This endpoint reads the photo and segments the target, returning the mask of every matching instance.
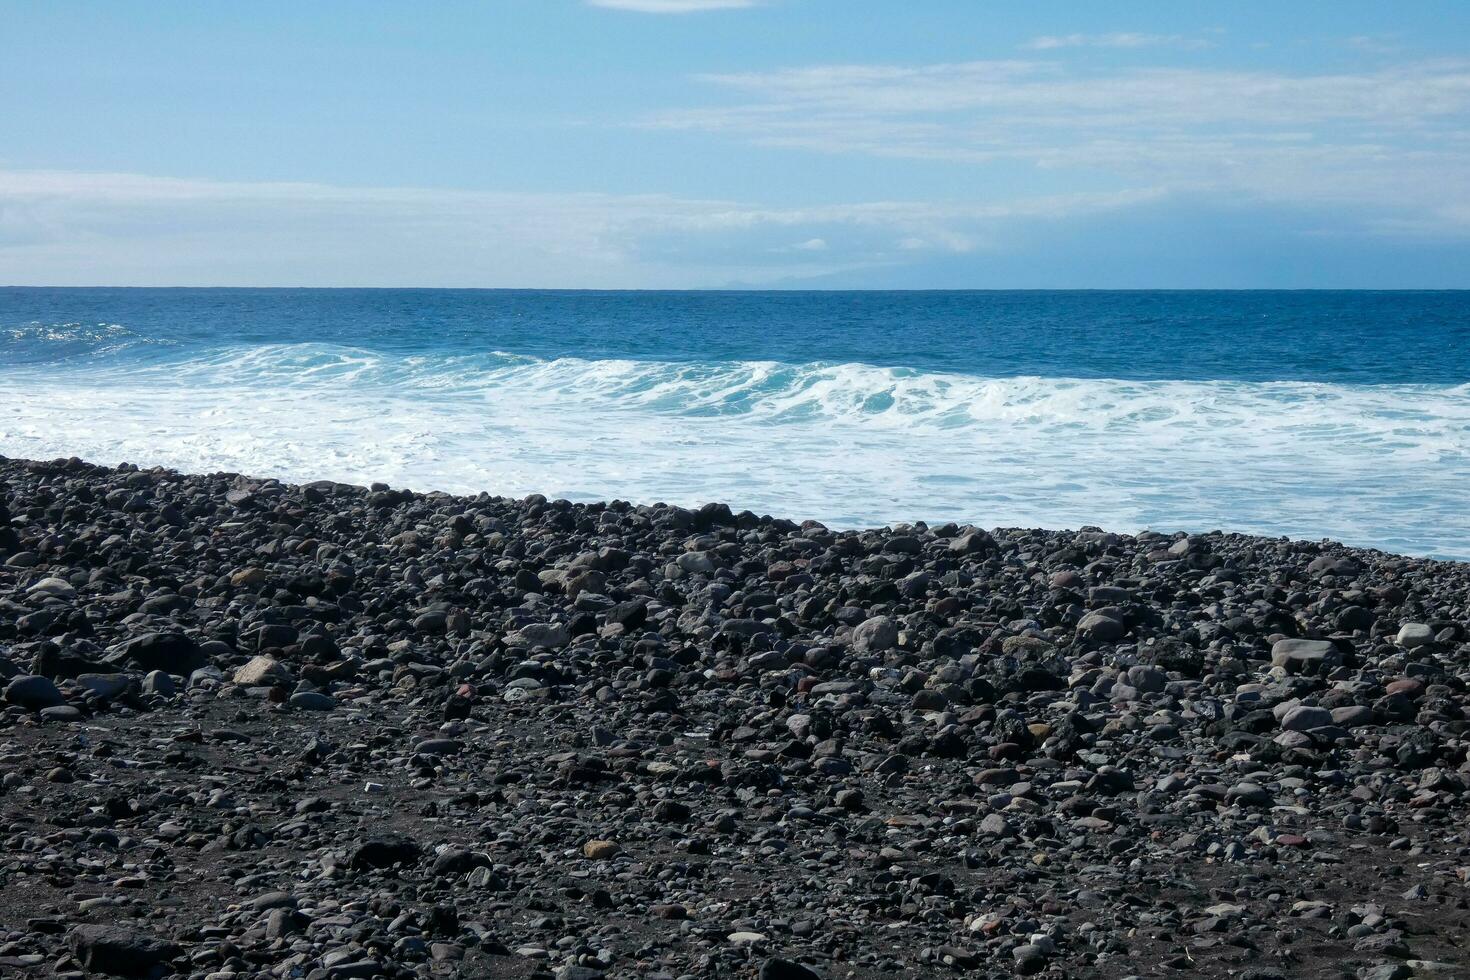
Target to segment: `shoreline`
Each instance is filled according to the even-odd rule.
[[[1202,977],[1405,976],[1470,968],[1458,939],[1470,926],[1470,563],[1242,534],[1151,535],[913,525],[850,532],[706,507],[517,500],[0,458],[0,819],[17,838],[0,858],[0,965],[133,973],[295,971],[311,980],[381,975],[628,976],[878,977],[1018,974],[1122,977],[1164,969]]]
[[[632,508],[698,512],[703,508],[714,508],[738,518],[742,526],[789,525],[799,526],[818,525],[836,535],[893,533],[897,530],[960,528],[994,534],[1062,536],[1083,533],[1100,533],[1140,542],[1166,543],[1183,538],[1213,539],[1234,542],[1253,541],[1269,545],[1345,552],[1420,563],[1470,566],[1470,559],[1403,552],[1375,546],[1357,545],[1332,537],[1308,538],[1215,527],[1208,530],[1116,530],[1086,523],[1077,527],[999,526],[984,527],[968,522],[915,520],[876,525],[848,524],[800,517],[784,517],[738,508],[734,501],[718,500],[695,506],[659,500],[642,502],[580,494],[574,499],[552,497],[538,492],[518,497],[486,491],[420,490],[377,482],[366,485],[329,479],[312,480],[254,475],[224,470],[200,471],[182,470],[166,465],[144,465],[127,461],[99,463],[73,456],[44,459],[0,456],[0,467],[15,465],[78,468],[109,473],[139,473],[163,479],[221,479],[248,485],[276,487],[288,492],[311,486],[362,495],[379,491],[410,495],[408,499],[437,499],[469,504],[486,500],[500,505],[519,505],[530,499],[579,508],[605,508],[613,504]]]
[[[733,294],[712,298],[527,294],[215,297],[165,291],[109,295],[67,292],[0,302],[11,340],[0,353],[0,402],[9,401],[0,453],[31,459],[62,455],[199,472],[221,470],[291,482],[325,479],[451,491],[699,503],[710,501],[852,529],[918,519],[1053,528],[1096,525],[1122,532],[1231,531],[1338,541],[1407,555],[1470,560],[1470,528],[1461,499],[1470,474],[1464,443],[1470,359],[1459,357],[1456,330],[1470,310],[1451,296],[1076,296],[1069,299],[853,295],[848,301]]]

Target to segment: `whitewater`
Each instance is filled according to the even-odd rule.
[[[848,527],[952,520],[989,526],[1102,527],[1123,531],[1224,529],[1301,538],[1328,537],[1404,553],[1470,558],[1470,384],[1349,384],[1310,380],[1181,380],[985,374],[842,361],[708,360],[388,350],[318,341],[208,345],[157,342],[121,324],[15,325],[3,336],[12,354],[0,373],[0,455],[34,458],[68,456],[200,472],[227,471],[299,481],[383,482],[423,490],[696,504],[717,499],[743,509]]]

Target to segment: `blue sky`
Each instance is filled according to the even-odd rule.
[[[487,0],[475,2],[0,2],[0,284],[371,285],[693,288],[738,285],[842,287],[1468,287],[1470,279],[1470,3],[978,3],[971,0]]]

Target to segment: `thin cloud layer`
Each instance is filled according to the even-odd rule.
[[[1125,48],[1163,47],[1193,49],[1213,47],[1213,42],[1205,39],[1182,36],[1129,32],[1115,32],[1100,34],[1087,34],[1075,33],[1063,35],[1044,35],[1036,37],[1021,46],[1026,49],[1042,51],[1076,47]]]
[[[1182,16],[1114,31],[1074,31],[1034,12],[922,11],[911,5],[877,5],[858,20],[830,16],[841,5],[753,0],[578,0],[517,8],[529,28],[546,12],[562,24],[569,10],[599,54],[589,61],[555,35],[526,30],[468,38],[468,11],[422,22],[424,50],[381,65],[378,30],[321,38],[322,59],[270,58],[221,19],[219,49],[243,55],[208,68],[179,61],[195,41],[153,31],[130,45],[95,42],[64,19],[38,15],[10,73],[32,94],[0,121],[14,151],[0,176],[0,283],[102,283],[679,287],[820,282],[859,285],[1403,285],[1463,283],[1470,224],[1470,64],[1447,29],[1432,37],[1425,23],[1380,36],[1369,18],[1342,18],[1325,37],[1301,38],[1294,16]],[[648,31],[697,21],[698,45],[653,45]],[[147,66],[176,65],[201,83],[180,90]],[[268,175],[308,176],[318,183],[268,182]],[[378,27],[420,19],[387,12]]]
[[[1462,218],[1470,200],[1470,61],[1438,61],[1350,73],[1301,74],[1204,68],[1088,69],[1057,61],[996,60],[919,66],[839,65],[699,76],[702,81],[741,98],[733,104],[665,111],[644,119],[648,127],[703,131],[775,147],[978,165],[1007,161],[1044,170],[1070,169],[1113,178],[1128,187],[1143,184],[1198,191],[1211,188],[1303,205],[1347,201],[1398,211],[1401,227],[1470,233]]]
[[[758,283],[884,265],[914,254],[957,255],[988,247],[1017,222],[1050,221],[1130,207],[1159,198],[1155,191],[1033,197],[997,203],[874,202],[786,208],[658,195],[516,194],[401,188],[348,188],[322,184],[230,182],[102,173],[0,171],[0,265],[9,281],[51,284],[566,286],[602,287],[718,285],[734,280]]]

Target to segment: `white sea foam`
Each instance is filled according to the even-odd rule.
[[[198,357],[115,366],[23,366],[0,374],[0,453],[15,456],[77,455],[100,461],[363,483],[377,480],[424,489],[693,503],[719,499],[741,508],[850,526],[918,519],[957,519],[992,525],[1223,528],[1314,538],[1327,536],[1392,550],[1470,557],[1470,385],[1446,386],[984,378],[854,364],[680,363],[512,356],[399,356],[338,346],[305,344],[229,349]]]

